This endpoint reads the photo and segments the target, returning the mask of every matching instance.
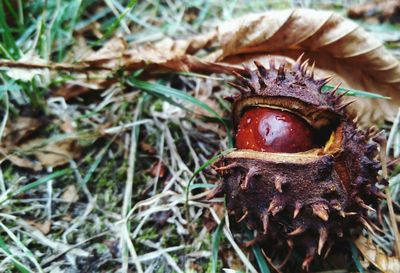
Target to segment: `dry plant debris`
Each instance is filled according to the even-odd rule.
[[[359,121],[368,126],[374,125],[389,132],[387,149],[389,190],[393,203],[380,202],[382,214],[369,213],[369,219],[380,231],[363,230],[363,237],[354,243],[357,248],[332,249],[327,261],[310,266],[310,271],[345,270],[397,270],[396,237],[393,219],[398,221],[400,184],[399,165],[400,143],[398,106],[400,98],[400,63],[384,45],[353,22],[333,12],[305,9],[287,10],[291,5],[285,2],[251,1],[139,1],[128,0],[82,1],[5,1],[0,1],[0,82],[1,115],[0,127],[0,270],[6,272],[221,272],[290,272],[290,268],[280,267],[288,256],[278,252],[264,253],[261,249],[240,244],[242,240],[252,240],[253,234],[240,232],[230,220],[220,198],[210,202],[205,197],[217,181],[216,173],[209,167],[223,151],[230,151],[232,140],[230,136],[229,105],[223,98],[236,92],[226,84],[232,71],[243,72],[242,63],[252,64],[255,59],[266,65],[272,57],[277,63],[292,62],[301,54],[315,62],[316,76],[332,75],[343,84],[337,91],[368,98],[357,97]],[[291,261],[296,262],[296,253],[290,253]]]

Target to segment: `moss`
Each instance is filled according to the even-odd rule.
[[[11,166],[13,165],[10,165],[4,169],[3,170],[3,177],[5,181],[11,181],[13,180],[15,176],[14,171],[15,171],[13,167]]]
[[[163,101],[161,100],[156,100],[153,105],[155,110],[159,112],[162,112],[163,110]]]
[[[144,228],[141,234],[138,238],[138,240],[142,241],[147,240],[156,240],[159,236],[159,234],[156,229],[152,226],[150,227]]]

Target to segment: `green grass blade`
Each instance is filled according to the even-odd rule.
[[[88,183],[88,182],[91,178],[93,174],[101,162],[104,157],[110,146],[113,142],[113,140],[110,140],[105,147],[101,150],[96,159],[90,167],[83,179],[82,184],[84,185]]]
[[[353,242],[350,243],[352,258],[357,268],[360,273],[364,273],[365,272],[363,267],[362,267],[361,263],[359,259],[359,255],[358,251]]]
[[[8,236],[15,244],[18,248],[22,250],[25,255],[27,256],[31,263],[33,263],[36,267],[36,268],[39,273],[43,273],[43,271],[38,262],[36,258],[33,253],[29,250],[11,230],[1,222],[0,223],[0,227],[6,232]]]
[[[7,16],[6,12],[7,10],[3,4],[3,0],[1,0],[0,3],[0,43],[2,50],[6,56],[6,57],[10,57],[14,60],[19,58],[20,56],[20,50],[16,44],[16,42],[13,36],[12,31],[8,25],[7,22]],[[0,54],[0,58],[2,57]]]
[[[230,149],[223,152],[219,153],[207,161],[195,171],[189,180],[189,181],[186,187],[186,199],[185,204],[188,208],[189,194],[189,193],[191,189],[191,184],[197,175],[212,164],[222,156],[224,156],[234,150],[232,149]],[[202,184],[205,185],[209,185],[207,184]]]
[[[272,271],[270,271],[267,263],[263,255],[259,246],[257,245],[256,245],[252,247],[252,251],[259,267],[261,273],[269,273]],[[247,229],[246,230],[246,235],[249,240],[253,239],[253,235],[251,231]]]
[[[259,246],[253,246],[252,249],[252,251],[257,261],[261,273],[270,273],[269,267],[268,266],[263,255],[262,254],[261,250]]]
[[[14,258],[11,258],[15,267],[20,271],[18,272],[25,273],[30,273],[31,271],[25,266],[20,262]],[[10,251],[7,245],[3,239],[3,238],[0,234],[0,248],[7,254],[11,256],[13,256]]]
[[[218,258],[219,242],[221,238],[222,230],[225,224],[225,219],[222,219],[216,230],[214,232],[212,238],[212,264],[211,273],[216,273],[217,271],[218,262]]]
[[[391,99],[390,97],[384,96],[379,94],[356,89],[339,87],[337,92],[340,93],[342,93],[349,92],[345,95],[347,96],[351,96],[362,97],[380,99]],[[336,87],[331,85],[329,85],[327,84],[322,87],[322,92],[328,92],[334,89]]]
[[[133,77],[130,77],[128,82],[133,86],[145,91],[159,94],[164,96],[171,97],[184,100],[200,107],[214,116],[225,126],[228,138],[229,143],[229,147],[233,147],[233,141],[229,126],[223,118],[214,110],[210,106],[187,94],[186,93],[170,87],[165,86],[160,84],[147,82],[139,80]]]
[[[120,14],[108,28],[101,41],[103,41],[109,38],[114,32],[118,27],[120,24],[120,23],[133,8],[136,4],[137,1],[135,0],[130,0],[127,6],[124,11]]]
[[[56,178],[58,178],[70,173],[71,171],[71,169],[67,168],[67,169],[56,171],[31,183],[28,184],[20,188],[11,195],[15,196],[22,193],[23,193],[39,186],[47,182]]]

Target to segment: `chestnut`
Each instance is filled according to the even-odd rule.
[[[241,149],[246,149],[264,152],[283,153],[294,153],[307,151],[315,147],[314,142],[314,133],[312,128],[305,120],[290,112],[264,107],[256,107],[248,109],[241,118],[238,127],[236,135],[236,148]]]
[[[379,153],[377,144],[369,133],[359,129],[352,116],[346,109],[347,103],[337,94],[335,89],[331,92],[322,92],[322,87],[327,83],[327,79],[314,79],[313,69],[309,70],[307,61],[302,63],[301,58],[288,70],[282,65],[277,69],[272,61],[268,68],[255,61],[255,71],[246,66],[241,73],[233,73],[238,81],[232,84],[240,93],[232,96],[232,119],[235,130],[236,150],[229,152],[212,165],[222,179],[207,197],[225,197],[226,206],[233,222],[246,224],[249,229],[257,231],[257,235],[251,244],[257,244],[269,255],[275,255],[277,250],[281,253],[289,253],[288,259],[293,249],[303,258],[302,269],[307,270],[315,256],[325,257],[336,242],[340,244],[357,236],[361,232],[362,226],[372,230],[368,210],[379,210],[379,200],[383,195],[381,186],[378,187],[380,166],[375,157]],[[301,272],[300,267],[286,272]]]

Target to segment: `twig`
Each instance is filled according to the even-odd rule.
[[[90,64],[81,63],[79,64],[57,63],[45,63],[41,64],[37,63],[22,62],[18,61],[13,61],[1,59],[0,62],[0,67],[14,68],[29,69],[40,69],[61,70],[79,72],[93,71],[102,70],[112,71],[112,69],[108,67],[101,66]]]

